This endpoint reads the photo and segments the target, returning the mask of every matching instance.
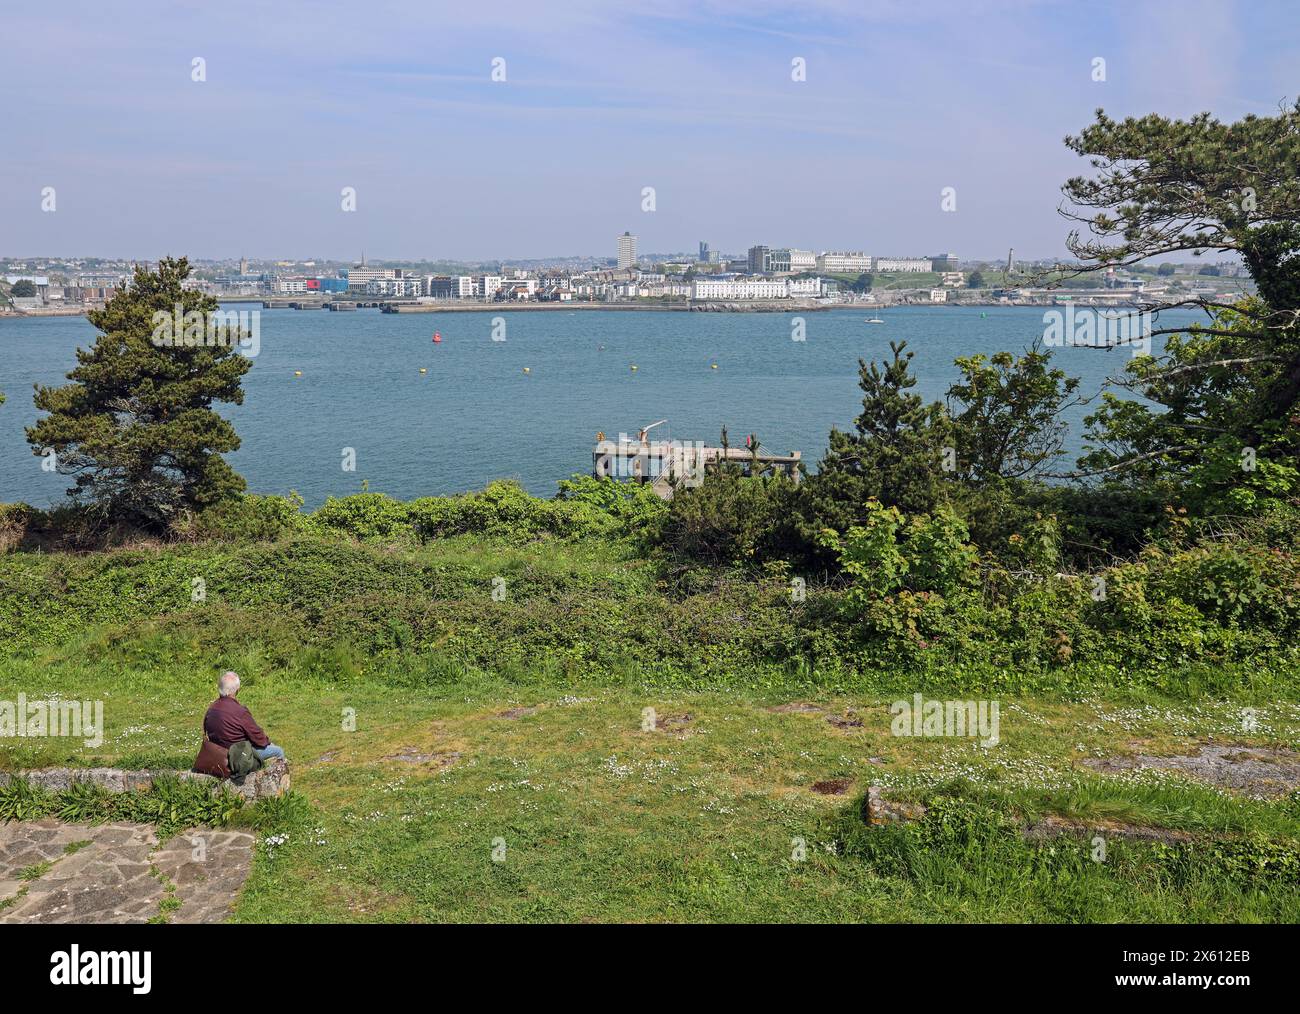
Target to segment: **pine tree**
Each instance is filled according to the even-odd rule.
[[[27,430],[27,439],[36,455],[53,454],[59,473],[76,476],[69,495],[106,521],[159,529],[185,510],[198,510],[244,490],[244,481],[220,455],[238,449],[240,442],[231,424],[211,408],[215,402],[239,404],[243,401],[241,378],[252,366],[230,340],[209,344],[208,316],[219,309],[216,299],[182,287],[191,270],[186,258],[166,258],[154,272],[138,267],[128,288],[118,293],[102,310],[89,312],[88,319],[101,332],[90,349],[77,349],[78,365],[68,375],[69,385],[37,388],[35,406],[48,414]],[[159,322],[164,317],[195,322],[195,331],[174,335],[173,345],[159,344]]]
[[[1188,299],[1182,304],[1202,307],[1213,317],[1205,326],[1153,328],[1152,336],[1171,335],[1164,357],[1137,357],[1125,386],[1161,407],[1155,411],[1111,398],[1095,417],[1098,450],[1082,462],[1089,472],[1115,479],[1153,477],[1180,482],[1211,458],[1230,460],[1248,449],[1291,467],[1300,455],[1300,101],[1271,117],[1250,115],[1227,125],[1204,113],[1183,121],[1152,115],[1115,121],[1098,109],[1095,122],[1065,142],[1070,149],[1087,158],[1095,175],[1070,179],[1063,189],[1068,202],[1062,213],[1082,227],[1069,235],[1068,246],[1089,271],[1136,265],[1155,257],[1190,250],[1196,257],[1208,251],[1239,254],[1255,284],[1259,298],[1225,303],[1216,297]]]
[[[953,445],[952,424],[942,404],[926,401],[912,390],[917,379],[910,369],[911,352],[906,352],[906,342],[891,343],[892,361],[880,365],[859,360],[859,384],[864,393],[862,413],[856,418],[854,432],[848,433],[835,428],[830,433],[828,451],[805,489],[805,537],[814,537],[824,527],[842,531],[865,520],[867,500],[874,498],[886,506],[896,506],[906,514],[930,513],[946,496],[943,451]]]

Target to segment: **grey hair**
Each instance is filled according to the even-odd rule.
[[[218,685],[219,695],[222,697],[228,697],[236,695],[239,691],[241,682],[238,674],[232,671],[227,671],[219,678]]]

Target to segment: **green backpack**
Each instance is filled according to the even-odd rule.
[[[262,767],[262,762],[257,756],[251,742],[247,740],[242,740],[233,744],[229,749],[228,760],[231,777],[237,778],[242,777]]]

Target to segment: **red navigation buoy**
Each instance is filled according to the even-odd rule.
[[[439,332],[435,332],[432,339],[433,343],[441,343],[441,336]]]

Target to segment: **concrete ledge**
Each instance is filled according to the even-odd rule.
[[[25,779],[31,784],[51,792],[65,791],[74,785],[83,783],[97,785],[112,793],[149,790],[157,777],[173,776],[185,781],[198,781],[208,784],[214,795],[223,789],[249,802],[264,798],[280,796],[289,791],[291,782],[288,764],[284,759],[274,758],[258,770],[242,778],[221,780],[213,776],[190,771],[144,770],[127,770],[112,768],[59,768],[22,771],[14,775],[0,772],[0,786],[7,785],[13,776]]]

